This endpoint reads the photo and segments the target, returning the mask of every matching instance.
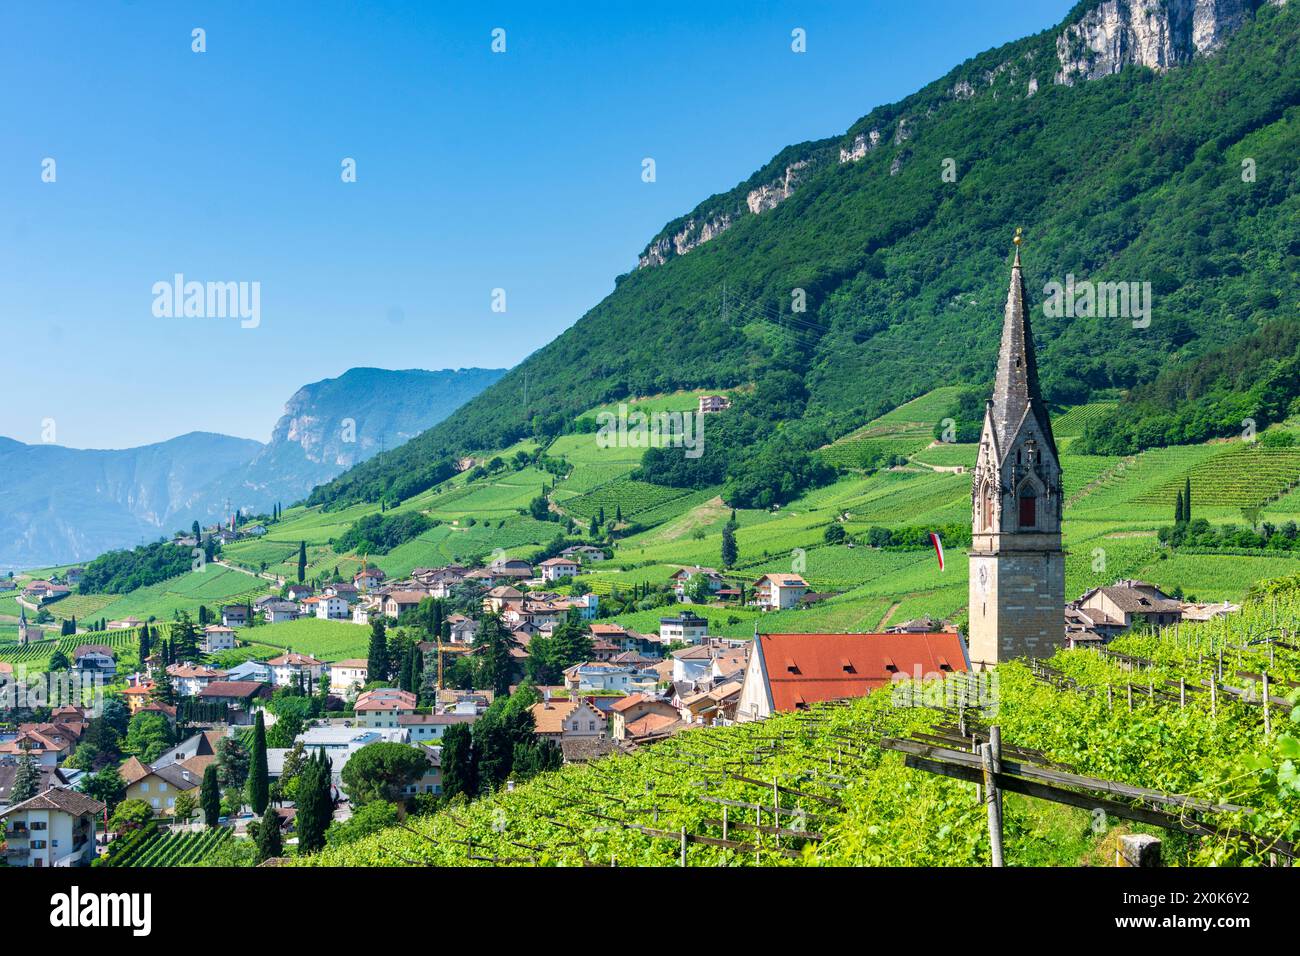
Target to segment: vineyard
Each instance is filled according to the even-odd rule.
[[[1195,466],[1190,472],[1194,505],[1202,502],[1216,506],[1252,507],[1262,505],[1279,497],[1300,485],[1300,449],[1263,447],[1257,444],[1238,445],[1235,453],[1216,456]],[[1152,488],[1133,500],[1144,503],[1170,504],[1182,486],[1183,478],[1177,477]]]
[[[139,643],[139,628],[132,628],[117,631],[95,632],[35,642],[21,646],[16,643],[0,643],[0,660],[13,664],[42,665],[59,650],[71,660],[74,648],[86,644],[99,644],[109,646],[119,653],[124,651],[135,652]]]
[[[196,864],[201,862],[232,835],[228,829],[218,828],[196,832],[174,833],[160,832],[136,845],[130,846],[125,853],[113,856],[106,866],[139,868],[148,867],[176,867]]]
[[[1166,861],[1175,865],[1273,865],[1293,860],[1300,831],[1300,750],[1293,702],[1300,694],[1300,645],[1293,636],[1300,604],[1284,599],[1279,606],[1254,604],[1235,619],[1124,637],[1103,650],[1064,651],[1040,665],[1003,664],[990,683],[932,682],[913,693],[898,688],[737,726],[691,730],[635,752],[542,775],[510,791],[442,811],[300,862],[319,865],[405,866],[464,865],[644,865],[985,866],[991,849],[985,808],[971,783],[933,770],[939,761],[970,762],[972,746],[997,726],[1010,759],[1001,830],[1008,865],[1110,865],[1118,835],[1136,829],[1164,834]]]

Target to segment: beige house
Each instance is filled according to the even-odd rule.
[[[557,744],[566,739],[585,737],[598,737],[606,734],[607,721],[605,715],[587,701],[569,700],[547,700],[534,705],[531,709],[535,723],[535,733],[541,738],[551,740]]]
[[[808,583],[798,574],[765,574],[756,581],[753,586],[754,603],[765,611],[790,609],[797,606],[802,598],[810,589]]]
[[[349,659],[330,664],[330,692],[341,697],[353,697],[368,681],[368,661],[361,659]]]

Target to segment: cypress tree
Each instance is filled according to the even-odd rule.
[[[320,748],[316,754],[309,759],[299,780],[299,795],[296,818],[300,854],[308,854],[319,851],[325,844],[324,834],[332,819],[332,805],[330,763]]]
[[[738,551],[733,527],[729,524],[723,527],[721,546],[721,558],[724,568],[730,568],[734,566],[738,558]]]
[[[305,545],[305,539],[300,544],[297,566],[297,579],[300,584],[304,582],[307,563]]]
[[[389,668],[386,634],[386,629],[383,615],[379,614],[371,622],[371,635],[368,653],[368,681],[387,680]]]
[[[1176,497],[1175,514],[1175,524],[1180,526],[1184,521],[1184,505],[1183,492],[1179,490]]]
[[[278,857],[283,854],[283,848],[278,817],[273,814],[257,822],[253,823],[250,827],[254,832],[259,863],[269,859]]]
[[[259,709],[256,719],[251,752],[250,771],[248,781],[248,798],[253,811],[260,816],[264,814],[269,800],[269,783],[267,759],[265,726],[263,712]]]
[[[1185,487],[1183,495],[1183,514],[1185,522],[1191,522],[1192,516],[1190,476],[1185,479]]]
[[[217,777],[217,768],[215,762],[209,764],[204,771],[200,792],[200,805],[204,814],[206,824],[210,829],[218,826],[221,814],[220,793]]]
[[[24,748],[18,764],[9,801],[10,805],[15,805],[38,795],[40,772],[34,756],[28,749]]]

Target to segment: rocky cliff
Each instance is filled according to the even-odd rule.
[[[994,96],[1034,97],[1043,82],[1069,85],[1114,74],[1130,64],[1160,70],[1186,64],[1199,55],[1212,55],[1266,3],[1282,7],[1288,0],[1105,0],[1078,8],[1065,24],[1039,37],[1044,43],[1031,42],[1017,56],[978,70],[958,70],[940,82],[943,99],[965,101],[991,89]],[[728,193],[714,197],[660,232],[638,257],[638,269],[659,266],[714,239],[747,217],[768,211],[785,201],[822,165],[858,163],[879,150],[895,147],[887,168],[890,175],[901,173],[909,154],[904,144],[913,137],[929,114],[907,117],[877,111],[857,123],[846,138],[806,144],[802,155],[776,157],[762,172]]]

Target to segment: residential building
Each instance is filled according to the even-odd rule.
[[[457,724],[473,724],[478,718],[477,714],[417,714],[397,717],[397,726],[405,732],[410,743],[414,744],[435,742],[440,741],[447,728]]]
[[[200,646],[202,651],[207,654],[212,654],[220,651],[234,649],[237,643],[234,629],[224,625],[213,624],[205,626],[203,633],[203,639]]]
[[[579,700],[553,700],[547,699],[531,707],[535,723],[535,733],[540,737],[558,743],[562,740],[577,737],[596,737],[606,733],[607,721],[603,714],[588,702]]]
[[[116,665],[113,649],[105,645],[87,644],[76,647],[73,652],[73,666],[81,675],[83,680],[98,675],[106,681],[110,680],[116,675]]]
[[[40,868],[87,866],[94,861],[97,823],[106,810],[105,805],[76,790],[54,787],[37,796],[13,806],[0,814],[4,821],[5,857],[8,866]]]
[[[672,584],[675,595],[679,601],[688,601],[690,592],[694,589],[694,579],[698,576],[703,576],[707,582],[709,594],[715,594],[725,586],[724,578],[716,569],[697,566],[681,568],[668,578]]]
[[[694,612],[687,610],[676,616],[660,619],[659,637],[662,644],[677,643],[692,645],[700,643],[707,637],[708,625],[707,619],[697,616]]]
[[[229,627],[241,627],[248,624],[249,610],[248,605],[236,604],[221,607],[222,625]]]
[[[198,698],[203,702],[224,705],[226,709],[226,722],[232,725],[246,726],[254,723],[259,703],[270,698],[271,690],[269,683],[258,681],[240,681],[219,680],[208,683],[199,693]]]
[[[1166,594],[1153,584],[1136,580],[1119,580],[1114,585],[1089,589],[1078,601],[1071,604],[1101,623],[1119,631],[1144,623],[1163,627],[1179,622],[1182,618],[1183,606],[1181,601]]]
[[[227,672],[201,665],[181,664],[172,664],[165,669],[177,694],[184,697],[196,697],[210,684],[215,681],[225,680],[228,676]]]
[[[562,557],[554,557],[541,562],[540,566],[542,579],[547,582],[560,580],[577,575],[579,568],[579,563],[574,559]]]
[[[15,762],[0,763],[0,814],[15,805],[12,799],[13,788],[18,776],[19,764]],[[53,767],[38,767],[37,793],[42,793],[52,788],[68,786],[68,780],[63,771]]]
[[[280,623],[295,620],[298,616],[298,605],[292,601],[276,599],[264,604],[261,609],[264,618],[267,623]]]
[[[323,670],[327,665],[309,656],[291,652],[272,658],[264,663],[270,668],[271,682],[276,687],[293,685],[296,681],[300,681],[304,687],[314,686],[319,682]]]
[[[416,608],[422,600],[429,596],[424,591],[406,590],[390,592],[384,599],[383,608],[384,613],[388,618],[396,620],[406,611]]]
[[[394,688],[378,688],[362,693],[356,700],[354,710],[358,726],[369,728],[398,728],[398,718],[416,715],[417,699],[414,694]]]
[[[805,594],[809,591],[809,584],[798,574],[765,574],[753,583],[753,603],[765,611],[782,610],[796,607]]]
[[[628,726],[648,715],[653,714],[666,718],[666,723],[671,724],[679,719],[678,711],[668,700],[640,693],[634,693],[615,702],[611,709],[612,735],[615,740],[622,741],[630,738]]]
[[[349,659],[333,663],[329,665],[330,687],[330,692],[337,696],[350,698],[356,695],[368,680],[368,661],[363,659]]]
[[[700,395],[698,401],[698,410],[699,414],[708,414],[720,412],[731,407],[731,400],[726,395]]]

